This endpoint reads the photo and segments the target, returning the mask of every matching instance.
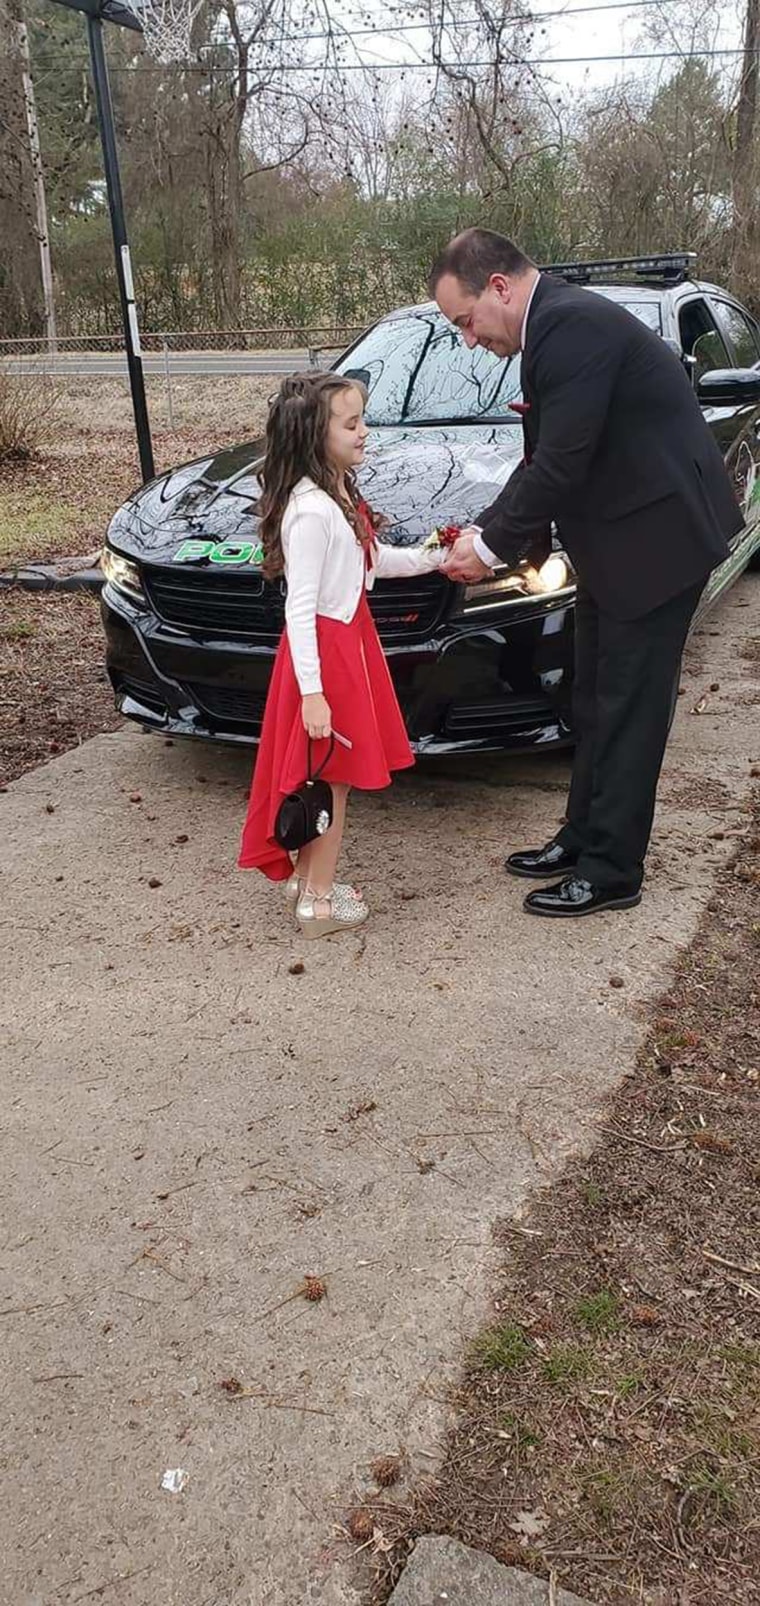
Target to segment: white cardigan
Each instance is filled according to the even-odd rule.
[[[424,551],[418,547],[395,548],[379,541],[373,549],[373,566],[367,570],[364,550],[336,501],[306,476],[293,489],[283,517],[281,535],[287,585],[285,611],[286,627],[295,673],[302,696],[323,692],[317,640],[316,618],[318,614],[349,624],[356,611],[363,585],[371,590],[375,578],[398,578],[428,573],[438,568],[444,553],[437,549]]]

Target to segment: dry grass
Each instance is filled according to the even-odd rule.
[[[503,1232],[504,1264],[494,1322],[472,1346],[453,1403],[457,1417],[437,1476],[417,1486],[409,1502],[372,1502],[375,1540],[356,1565],[373,1566],[375,1606],[386,1601],[416,1535],[443,1532],[558,1582],[601,1606],[747,1606],[760,1600],[760,1006],[758,979],[760,924],[755,876],[760,872],[760,797],[754,825],[734,866],[728,868],[671,988],[661,1001],[634,1075],[627,1077],[599,1123],[606,1133],[591,1158],[578,1161],[538,1202],[529,1222],[531,1235]]]
[[[57,383],[55,411],[42,412],[32,457],[0,457],[0,569],[61,556],[86,554],[100,546],[114,511],[140,482],[130,395],[125,381],[97,379],[86,382]],[[149,376],[146,385],[157,472],[259,435],[266,419],[267,400],[279,382],[273,377],[201,377],[171,382],[175,429],[170,431],[165,381]],[[0,445],[2,440],[2,397],[0,392]],[[23,382],[44,386],[45,381]]]

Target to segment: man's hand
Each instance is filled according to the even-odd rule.
[[[465,529],[450,549],[441,565],[441,571],[451,580],[471,583],[492,576],[493,572],[492,568],[482,562],[474,551],[473,544],[476,531],[472,527]]]

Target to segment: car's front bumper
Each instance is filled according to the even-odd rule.
[[[420,754],[441,755],[475,751],[522,750],[570,741],[569,702],[573,652],[573,597],[567,594],[494,607],[476,618],[463,614],[445,622],[428,641],[411,645],[384,645],[413,749]],[[174,628],[108,584],[103,588],[101,606],[107,644],[107,665],[118,708],[126,716],[165,734],[245,744],[257,742],[276,646],[271,642],[230,641],[192,634]]]

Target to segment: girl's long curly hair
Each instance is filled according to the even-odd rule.
[[[333,398],[339,391],[353,389],[358,391],[366,404],[367,390],[360,381],[330,372],[295,374],[284,379],[270,407],[266,430],[266,456],[260,475],[262,494],[259,504],[260,531],[264,554],[262,569],[266,579],[273,580],[283,574],[284,562],[281,535],[282,520],[292,489],[306,475],[334,499],[355,531],[358,541],[365,546],[373,537],[381,522],[360,498],[353,473],[347,471],[344,476],[349,502],[342,493],[338,472],[328,461],[326,450],[327,435]]]

